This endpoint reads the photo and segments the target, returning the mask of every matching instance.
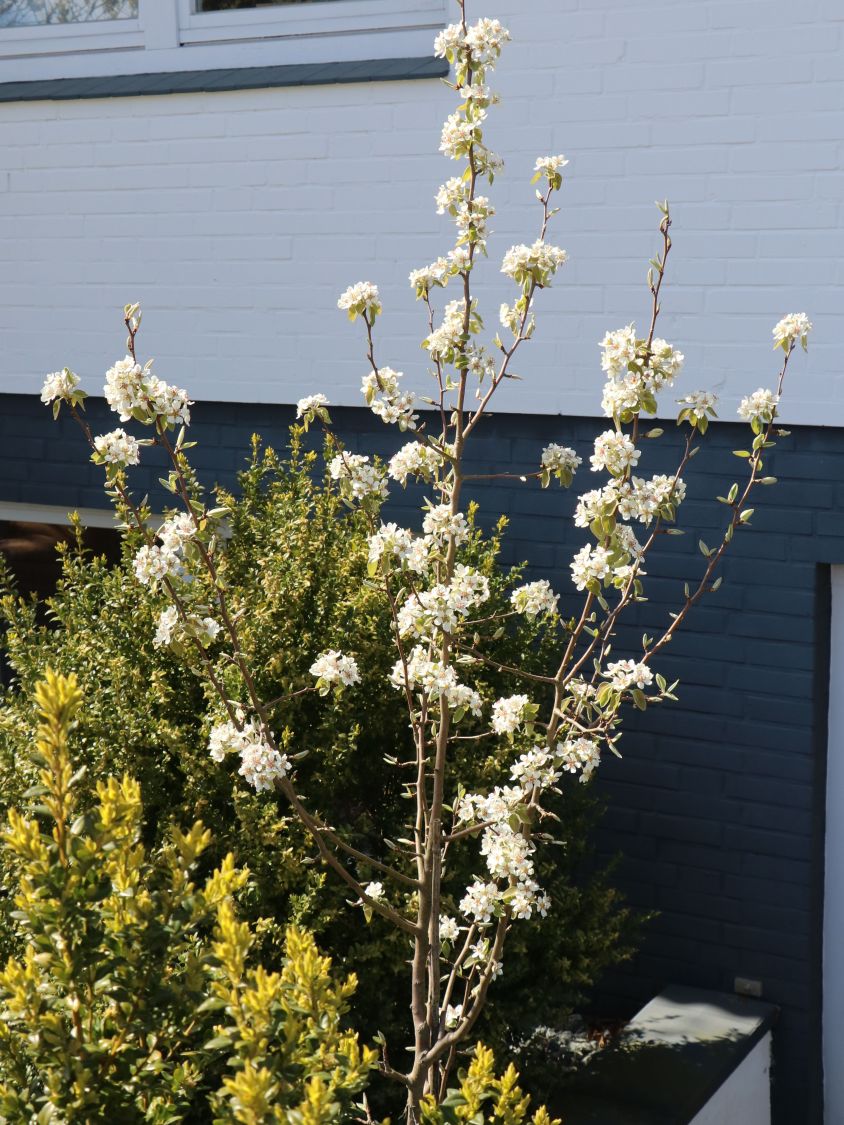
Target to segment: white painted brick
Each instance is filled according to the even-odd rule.
[[[435,82],[363,84],[89,101],[0,104],[0,243],[5,269],[0,288],[0,388],[36,390],[44,372],[67,362],[99,388],[102,372],[124,345],[118,310],[130,298],[145,303],[144,348],[199,398],[290,401],[321,388],[335,401],[356,403],[363,356],[361,336],[335,308],[339,289],[364,276],[380,282],[386,308],[378,327],[383,360],[424,380],[424,318],[406,282],[408,271],[449,248],[450,228],[432,207],[435,186],[457,169],[437,154],[440,123],[453,104],[448,89]],[[518,367],[525,381],[504,387],[500,410],[595,413],[600,380],[596,342],[605,330],[648,315],[644,273],[657,244],[654,198],[673,201],[675,244],[659,329],[687,353],[691,382],[720,385],[727,417],[738,396],[772,379],[769,326],[792,307],[814,315],[817,335],[786,408],[789,420],[844,425],[844,379],[835,345],[844,332],[844,153],[844,6],[840,0],[802,0],[798,21],[790,0],[498,0],[488,8],[510,26],[514,38],[494,82],[504,101],[490,116],[488,139],[506,157],[507,170],[488,192],[496,207],[488,266],[478,270],[478,288],[492,329],[498,303],[512,292],[498,271],[501,254],[511,243],[534,238],[538,218],[529,179],[536,155],[563,150],[571,160],[555,237],[572,255],[555,288],[539,296],[539,333]]]

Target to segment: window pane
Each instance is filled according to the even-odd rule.
[[[0,0],[0,28],[42,25],[70,24],[138,17],[138,0]]]
[[[200,12],[209,12],[238,9],[252,9],[285,5],[307,3],[321,2],[321,0],[196,0],[195,11]]]

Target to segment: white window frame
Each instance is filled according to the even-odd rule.
[[[51,54],[62,54],[100,50],[111,50],[143,47],[143,36],[139,17],[99,20],[77,23],[16,26],[0,28],[0,59]]]
[[[133,74],[359,61],[371,59],[430,56],[434,33],[446,23],[446,0],[320,0],[316,3],[204,13],[196,12],[194,0],[139,0],[138,18],[96,21],[80,24],[30,26],[23,28],[0,28],[0,83],[75,77],[129,76]]]
[[[181,41],[185,44],[237,39],[288,38],[302,36],[344,34],[395,30],[438,24],[443,14],[443,0],[321,0],[317,3],[281,5],[251,9],[235,9],[216,12],[197,12],[195,0],[178,0]]]

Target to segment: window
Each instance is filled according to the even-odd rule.
[[[446,0],[0,0],[0,83],[72,77],[103,77],[306,64],[357,62],[366,60],[430,58],[433,36],[445,23]]]
[[[84,23],[98,21],[133,18],[138,16],[138,0],[0,0],[0,28]]]
[[[326,2],[326,0],[196,0],[196,11],[205,12],[240,9],[278,6],[284,4]]]

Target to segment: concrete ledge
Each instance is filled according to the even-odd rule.
[[[324,64],[295,64],[225,69],[185,71],[0,83],[0,102],[51,100],[69,100],[203,92],[213,92],[293,86],[408,80],[444,77],[449,72],[446,60],[427,58],[382,59]]]
[[[643,1008],[623,1032],[618,1043],[601,1054],[570,1086],[560,1091],[558,1111],[564,1113],[565,1125],[690,1125],[718,1093],[751,1052],[770,1031],[778,1011],[773,1005],[737,996],[676,986],[670,987]]]

